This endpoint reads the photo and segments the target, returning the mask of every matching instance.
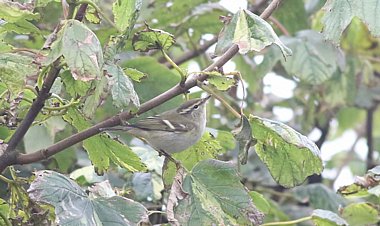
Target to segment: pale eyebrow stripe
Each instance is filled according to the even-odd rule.
[[[175,128],[169,120],[167,120],[163,119],[162,122],[164,122],[167,126],[173,130],[175,130]]]
[[[185,114],[191,111],[195,105],[201,106],[199,105],[203,104],[202,101],[203,100],[200,100],[194,103],[189,106],[187,106],[186,108],[180,109],[182,110],[178,113],[182,114]]]

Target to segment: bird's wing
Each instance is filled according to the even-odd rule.
[[[160,117],[154,116],[153,117],[149,117],[145,119],[140,120],[137,122],[133,124],[127,125],[130,127],[137,128],[148,131],[166,131],[179,133],[183,132],[187,132],[193,128],[193,125],[191,124],[186,125],[181,123],[177,123],[169,120],[170,119],[164,119]]]

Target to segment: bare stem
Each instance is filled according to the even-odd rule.
[[[225,100],[220,96],[211,88],[201,82],[198,81],[197,83],[198,87],[199,87],[205,91],[210,94],[215,98],[221,102],[234,116],[240,119],[241,117],[241,116],[231,105],[230,106],[226,100]]]
[[[313,219],[312,218],[311,216],[307,216],[307,217],[302,218],[290,221],[278,222],[265,223],[260,226],[267,226],[284,225],[291,225],[299,223]]]

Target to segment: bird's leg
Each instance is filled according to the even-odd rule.
[[[178,161],[171,156],[170,154],[165,151],[161,149],[157,149],[157,150],[159,153],[159,155],[163,155],[164,156],[174,163],[175,164],[177,169],[182,168],[182,165],[180,161]]]

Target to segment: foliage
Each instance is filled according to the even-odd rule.
[[[141,225],[170,223],[176,225],[292,225],[306,221],[319,225],[370,225],[379,223],[380,169],[377,152],[380,139],[378,103],[380,86],[380,45],[379,0],[357,1],[320,0],[258,1],[247,1],[247,8],[231,12],[232,5],[213,0],[171,1],[114,0],[110,1],[60,1],[54,0],[20,1],[0,0],[0,171],[0,225]],[[104,132],[104,127],[122,126],[179,106],[186,98],[205,97],[205,93],[213,94],[207,105],[207,130],[198,142],[186,150],[171,155],[178,163],[165,158],[142,141],[125,133]],[[355,136],[350,147],[342,143],[331,149],[331,144],[348,134]],[[352,184],[348,180],[347,171],[358,176]],[[212,52],[220,57],[213,61],[207,56]],[[367,148],[358,148],[364,139],[367,143]],[[321,132],[319,138],[314,139],[315,130]],[[282,94],[287,87],[290,95]],[[292,117],[285,118],[287,111]]]

